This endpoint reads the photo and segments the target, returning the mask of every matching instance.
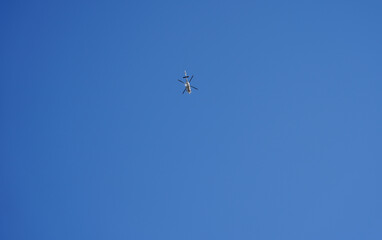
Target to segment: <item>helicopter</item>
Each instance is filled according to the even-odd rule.
[[[185,88],[182,94],[184,94],[187,89],[187,91],[190,95],[191,93],[191,88],[198,90],[199,89],[195,87],[190,85],[192,78],[193,80],[193,74],[190,79],[191,80],[188,80],[189,76],[187,74],[185,70],[185,76],[182,78],[184,78],[186,82],[182,81],[178,79],[178,81],[184,84],[185,86]]]

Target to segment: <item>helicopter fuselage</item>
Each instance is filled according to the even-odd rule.
[[[189,82],[187,81],[185,84],[186,91],[190,94],[191,92],[191,87]]]

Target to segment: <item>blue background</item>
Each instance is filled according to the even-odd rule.
[[[0,190],[0,239],[326,239],[382,239],[382,149],[382,97],[381,93],[382,59],[382,1],[67,1],[1,1],[0,6]],[[194,76],[193,83],[200,90],[182,96],[183,87],[178,81],[185,69]]]

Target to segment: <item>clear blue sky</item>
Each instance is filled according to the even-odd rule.
[[[382,1],[206,1],[1,1],[0,6],[0,239],[161,239],[165,240],[192,239],[337,239],[382,239],[382,67]],[[182,95],[183,87],[178,81],[185,69],[194,76],[193,82],[200,90]]]

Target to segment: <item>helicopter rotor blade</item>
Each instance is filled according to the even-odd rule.
[[[182,93],[183,95],[185,93],[186,89],[186,87]]]
[[[184,82],[178,79],[178,81],[184,84],[186,84]]]
[[[192,75],[189,81],[190,83],[191,81],[192,80],[194,75]]]
[[[193,88],[197,90],[199,89],[193,86],[190,87]]]

